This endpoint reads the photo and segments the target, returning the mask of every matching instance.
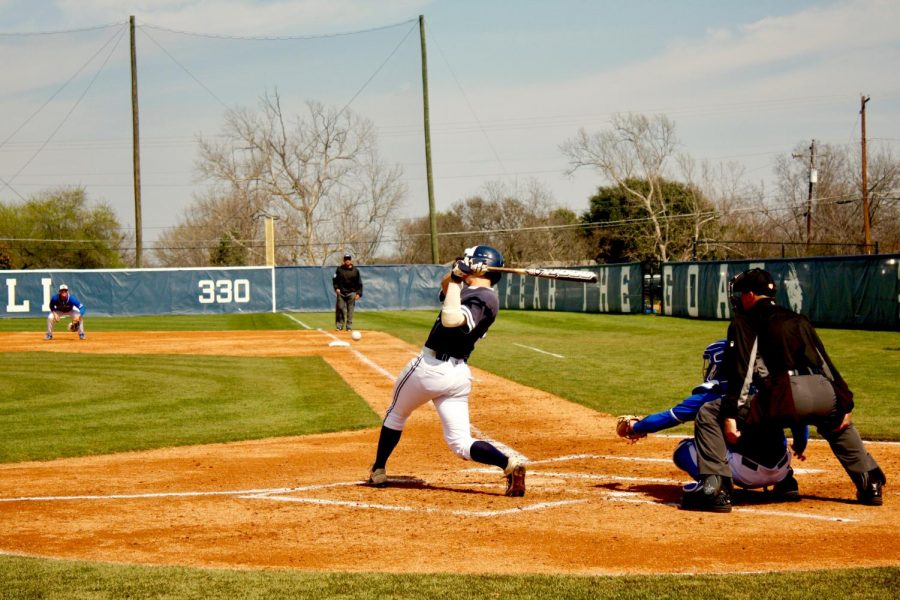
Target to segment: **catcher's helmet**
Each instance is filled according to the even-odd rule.
[[[481,245],[465,249],[464,255],[469,258],[471,263],[477,263],[484,264],[490,267],[503,267],[505,263],[502,255],[496,248],[485,245]],[[501,273],[497,272],[490,272],[485,276],[491,281],[492,285],[496,285],[500,281]]]
[[[704,381],[720,380],[719,374],[720,368],[724,361],[724,356],[727,345],[727,339],[720,339],[708,345],[703,354],[703,363]]]

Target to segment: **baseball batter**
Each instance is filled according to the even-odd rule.
[[[67,284],[61,284],[58,289],[58,293],[52,296],[49,303],[50,311],[47,318],[47,329],[45,339],[49,341],[53,339],[53,332],[54,326],[63,317],[71,317],[72,322],[69,329],[73,331],[77,330],[80,339],[85,340],[84,321],[85,307],[74,294],[70,294]]]
[[[407,420],[412,412],[429,401],[433,402],[442,423],[444,437],[451,450],[460,458],[500,467],[506,477],[506,496],[520,497],[525,495],[525,464],[521,456],[507,456],[490,443],[472,438],[468,405],[472,376],[467,361],[477,341],[486,334],[499,313],[499,299],[493,287],[499,280],[500,273],[488,272],[487,267],[501,267],[505,264],[501,253],[493,247],[482,245],[466,249],[463,258],[455,262],[451,272],[443,278],[441,286],[442,307],[420,354],[408,363],[395,382],[392,402],[387,411],[380,434],[374,463],[370,470],[368,484],[378,487],[387,486],[386,462],[398,443]]]
[[[746,428],[739,446],[727,448],[728,462],[736,485],[749,489],[773,486],[773,494],[777,499],[799,500],[798,486],[791,467],[791,453],[782,429],[775,426]],[[672,408],[640,419],[628,416],[620,417],[616,432],[623,437],[633,440],[695,419],[700,408],[707,403],[721,398],[728,385],[722,369],[727,342],[723,339],[708,345],[703,354],[704,368],[704,382],[692,390],[692,394]],[[673,454],[674,463],[694,479],[699,480],[696,445],[693,437],[679,441]],[[792,426],[793,440],[791,448],[796,456],[803,460],[809,436],[808,427],[801,425]]]

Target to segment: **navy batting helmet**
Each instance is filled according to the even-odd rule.
[[[724,360],[724,356],[727,345],[727,339],[720,339],[708,345],[703,354],[703,361],[704,381],[720,380],[719,372]]]
[[[505,263],[502,255],[496,248],[485,245],[481,245],[465,249],[464,255],[469,258],[471,263],[478,263],[487,265],[489,267],[503,267]],[[501,272],[488,272],[486,276],[491,282],[495,286],[499,281],[501,276]]]

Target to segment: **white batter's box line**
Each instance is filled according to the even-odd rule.
[[[585,454],[576,454],[532,461],[528,464],[547,464],[557,462],[562,462],[587,459],[608,460],[631,462],[671,463],[671,459],[666,459],[654,457],[639,457],[611,455]]]
[[[768,509],[762,509],[749,507],[735,506],[733,512],[756,514],[779,517],[828,521],[828,522],[849,523],[859,522],[858,520],[846,517],[833,517],[822,515],[792,511],[783,511]],[[634,492],[605,492],[603,495],[605,501],[635,504],[645,504],[675,508],[679,508],[679,504],[671,502],[659,502],[638,497]]]
[[[360,502],[356,501],[298,497],[294,496],[268,495],[246,495],[241,498],[310,504],[316,505],[345,507],[372,510],[377,510],[439,514],[449,514],[457,516],[480,517],[491,517],[504,516],[577,504],[588,502],[588,499],[579,499],[537,503],[497,510],[472,510],[450,509]]]
[[[591,459],[630,462],[664,463],[675,465],[671,459],[652,457],[641,457],[610,455],[586,454],[575,454],[546,459],[534,460],[528,462],[528,466],[570,461]],[[816,469],[794,468],[794,472],[798,474],[811,474],[828,472],[828,469]]]
[[[357,485],[362,482],[340,482],[327,484],[318,484],[296,487],[267,488],[238,490],[203,491],[167,492],[133,493],[129,494],[85,495],[16,497],[10,498],[0,498],[0,502],[39,502],[62,501],[97,501],[147,499],[172,498],[208,497],[223,496],[236,496],[278,494],[309,491],[313,491],[326,488],[351,485]]]
[[[683,482],[669,478],[660,478],[603,474],[575,473],[544,471],[537,471],[529,470],[527,475],[532,476],[554,477],[568,479],[603,480],[654,483],[677,484],[681,485]],[[464,470],[467,472],[484,473],[496,472],[490,469],[473,468]]]

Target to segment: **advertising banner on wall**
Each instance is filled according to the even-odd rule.
[[[35,317],[48,314],[50,299],[64,282],[87,309],[89,314],[100,316],[120,316],[295,311],[325,311],[334,309],[335,299],[332,283],[335,267],[232,267],[224,268],[113,270],[70,270],[0,271],[0,294],[5,293],[5,302],[0,302],[0,317]],[[438,265],[386,265],[359,267],[364,287],[364,295],[358,306],[359,310],[431,309],[439,306],[440,281],[448,268]]]
[[[504,274],[498,286],[501,308],[507,309],[610,313],[638,313],[642,311],[642,289],[641,268],[639,263],[592,267],[584,269],[597,274],[597,282],[583,283],[539,278],[526,275]]]
[[[234,267],[217,269],[74,270],[16,271],[0,271],[0,292],[5,291],[6,303],[0,303],[4,316],[34,317],[48,314],[50,297],[56,293],[60,284],[67,284],[70,290],[86,307],[89,314],[103,316],[130,316],[137,315],[266,312],[272,310],[272,270],[264,267]]]
[[[802,259],[780,259],[749,261],[680,263],[662,264],[663,315],[710,319],[731,319],[731,309],[728,299],[730,279],[745,270],[760,267],[771,273],[777,285],[776,300],[779,304],[809,317],[813,323],[822,325],[897,329],[900,324],[900,254],[850,257],[821,257]]]
[[[445,265],[374,265],[376,266],[358,266],[363,284],[363,298],[357,302],[357,310],[411,310],[436,308],[440,305],[439,298],[441,278],[449,271]],[[332,280],[336,267],[298,267],[279,267],[275,269],[278,311],[318,311],[333,310],[336,300]]]

